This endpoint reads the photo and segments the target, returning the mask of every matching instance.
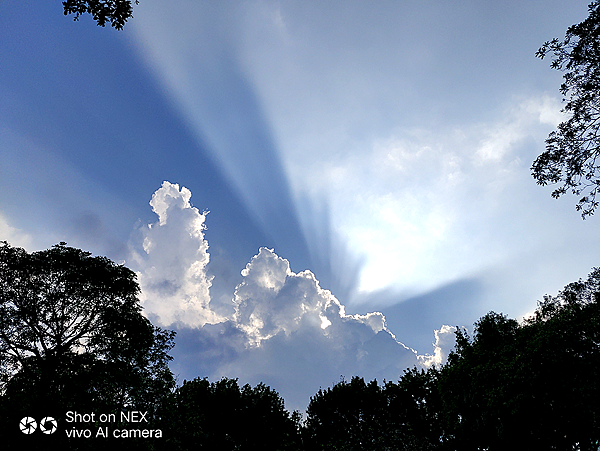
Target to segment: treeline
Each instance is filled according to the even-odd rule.
[[[600,443],[600,269],[595,269],[586,281],[571,283],[555,297],[547,296],[539,305],[533,316],[521,323],[493,311],[476,322],[473,337],[469,337],[464,330],[458,330],[456,347],[445,365],[427,370],[408,369],[397,383],[388,382],[382,385],[355,377],[349,382],[343,381],[311,398],[303,431],[303,447],[312,450],[599,450]]]
[[[232,450],[482,450],[526,449],[547,450],[600,450],[599,398],[600,339],[600,270],[594,270],[586,280],[569,284],[556,296],[545,296],[532,317],[520,322],[492,312],[478,320],[470,337],[464,329],[457,330],[457,343],[446,364],[428,369],[409,369],[396,381],[365,381],[357,376],[320,391],[311,398],[305,416],[286,410],[281,396],[267,385],[242,386],[233,378],[212,382],[200,377],[177,386],[168,366],[175,333],[153,326],[141,313],[135,274],[123,266],[63,244],[32,254],[3,242],[0,246],[0,390],[0,437],[9,449],[35,449],[59,444],[63,449]],[[57,422],[54,431],[49,416]]]

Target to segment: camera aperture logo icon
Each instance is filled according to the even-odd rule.
[[[20,424],[20,430],[25,434],[31,434],[36,430],[37,426],[37,424],[34,418],[30,417],[25,417],[21,419]]]
[[[57,429],[57,421],[52,417],[44,417],[40,422],[40,429],[42,433],[47,434],[53,434]]]

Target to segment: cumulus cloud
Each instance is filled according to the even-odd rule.
[[[265,382],[276,388],[292,408],[305,409],[309,399],[319,388],[336,382],[342,376],[360,375],[368,379],[396,380],[406,368],[419,364],[416,353],[399,342],[387,328],[384,316],[378,312],[356,315],[347,314],[344,307],[330,291],[323,289],[311,271],[293,272],[287,260],[279,256],[271,249],[261,248],[242,271],[243,280],[237,287],[233,296],[235,312],[232,318],[222,324],[186,332],[202,343],[209,343],[223,358],[215,358],[214,354],[207,355],[207,345],[200,349],[187,349],[183,359],[195,363],[183,371],[201,370],[215,379],[222,376],[237,377],[248,383]],[[212,364],[206,365],[208,355]]]
[[[254,346],[280,333],[289,336],[301,328],[310,329],[317,333],[334,340],[348,334],[346,330],[352,328],[353,337],[363,343],[382,331],[393,337],[387,330],[384,316],[380,313],[369,313],[365,315],[346,315],[344,307],[329,290],[322,289],[312,271],[306,270],[297,274],[291,271],[288,261],[276,255],[273,249],[261,248],[242,272],[244,279],[235,291],[234,300],[236,307],[234,319],[240,328],[245,331]]]
[[[427,354],[418,356],[419,361],[424,367],[428,368],[432,366],[439,366],[445,364],[449,354],[456,344],[456,338],[455,333],[457,329],[453,326],[443,325],[441,329],[433,331],[435,335],[434,350],[434,355]]]
[[[159,220],[139,229],[133,255],[142,290],[142,302],[149,317],[162,325],[176,329],[179,334],[175,354],[174,371],[182,378],[205,376],[215,379],[225,376],[253,384],[264,382],[277,389],[292,408],[305,409],[309,399],[319,388],[337,382],[340,376],[349,377],[355,375],[378,380],[397,380],[406,368],[416,366],[426,367],[444,361],[449,343],[448,337],[452,329],[445,326],[437,332],[434,354],[421,356],[400,342],[388,328],[383,313],[347,314],[344,306],[329,290],[323,289],[312,271],[293,272],[288,261],[275,253],[274,249],[261,248],[241,272],[242,279],[232,294],[233,314],[227,317],[219,315],[212,309],[210,292],[212,277],[208,274],[209,248],[205,237],[207,212],[202,213],[190,204],[191,192],[184,187],[165,181],[152,197],[150,204]]]
[[[204,238],[206,211],[202,213],[190,203],[191,193],[187,188],[165,181],[153,195],[150,204],[154,213],[158,215],[158,221],[139,229],[138,242],[133,244],[132,265],[137,272],[142,291],[141,298],[145,313],[161,324],[166,326],[177,323],[193,326],[201,326],[207,323],[219,322],[224,320],[209,308],[211,279],[206,272],[206,267],[209,262],[208,243]]]

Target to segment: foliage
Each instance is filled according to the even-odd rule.
[[[586,282],[579,281],[569,285],[555,297],[545,296],[532,318],[520,324],[492,311],[477,322],[473,340],[461,332],[458,346],[440,373],[439,388],[442,398],[442,413],[448,446],[467,450],[490,449],[566,449],[597,450],[600,443],[599,422],[600,378],[600,270],[594,270]]]
[[[358,450],[367,449],[375,451],[385,449],[385,425],[383,421],[387,408],[387,403],[381,388],[375,380],[367,384],[362,378],[354,377],[349,383],[343,380],[325,391],[321,390],[311,398],[307,411],[307,416],[305,436],[306,449],[313,450]]]
[[[121,30],[125,24],[127,20],[133,16],[132,0],[63,0],[64,15],[75,14],[74,20],[78,20],[81,15],[86,14],[92,15],[98,26],[104,27],[107,22],[117,30]],[[139,4],[139,0],[135,0],[135,4]]]
[[[154,417],[160,404],[176,384],[167,364],[171,358],[167,353],[173,347],[174,333],[154,326],[142,314],[138,299],[139,287],[132,271],[103,257],[92,257],[90,253],[69,247],[62,243],[44,251],[30,253],[2,242],[0,246],[0,367],[2,377],[0,409],[8,409],[14,417],[22,414],[47,416],[49,409],[58,421],[69,410],[108,412],[129,409],[148,411],[150,418]]]
[[[440,420],[441,400],[438,384],[439,372],[436,368],[430,368],[426,371],[414,368],[406,371],[397,383],[389,382],[385,384],[385,393],[388,404],[388,449],[401,450],[432,450],[441,449],[444,434]]]
[[[486,449],[492,443],[501,443],[507,435],[511,436],[513,433],[506,423],[506,418],[510,418],[510,411],[515,398],[514,360],[518,354],[515,333],[519,323],[491,311],[476,323],[475,336],[472,341],[462,329],[457,332],[457,350],[449,355],[448,362],[440,373],[439,388],[442,399],[442,418],[447,442],[462,449]]]
[[[491,312],[476,321],[472,338],[462,329],[457,330],[457,343],[446,364],[438,368],[407,370],[397,383],[389,382],[380,387],[375,381],[367,382],[356,376],[350,382],[342,381],[327,390],[321,390],[312,398],[308,408],[304,434],[304,450],[493,450],[516,449],[599,450],[600,441],[600,269],[595,269],[586,281],[580,281],[567,285],[556,297],[546,296],[530,319],[520,323],[502,314]]]
[[[216,382],[210,382],[206,379],[197,378],[191,381],[184,381],[183,385],[176,389],[162,418],[166,436],[165,449],[174,450],[202,449],[237,450],[284,450],[300,448],[299,425],[300,418],[297,412],[291,415],[284,409],[284,402],[278,393],[262,383],[253,388],[247,384],[240,388],[236,379],[224,378]]]
[[[304,444],[306,450],[398,450],[432,450],[439,446],[441,434],[437,419],[437,411],[439,398],[435,382],[437,373],[435,369],[425,370],[407,370],[398,383],[388,382],[381,386],[374,380],[367,383],[361,378],[356,376],[349,382],[343,380],[326,390],[320,390],[311,400],[307,410],[307,417],[304,433]]]
[[[531,168],[533,176],[539,185],[562,184],[551,193],[555,199],[569,191],[578,196],[582,196],[577,203],[576,207],[584,219],[593,214],[598,205],[596,198],[600,184],[600,168],[598,160],[600,153],[600,139],[598,135],[600,124],[600,101],[599,97],[600,79],[600,1],[595,0],[589,6],[589,15],[586,20],[568,28],[565,39],[561,41],[556,38],[547,42],[537,51],[536,56],[543,59],[550,52],[554,57],[550,67],[565,72],[560,90],[566,103],[562,111],[568,115],[568,119],[558,125],[557,130],[551,132],[546,141],[546,151],[536,158]]]

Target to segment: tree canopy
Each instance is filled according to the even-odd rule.
[[[303,449],[312,451],[339,450],[352,451],[369,450],[376,451],[399,450],[414,451],[435,449],[440,440],[441,432],[438,419],[439,398],[436,387],[437,373],[436,369],[420,370],[415,369],[407,370],[397,383],[389,382],[379,385],[375,379],[366,383],[362,377],[354,376],[350,382],[344,380],[325,390],[321,390],[310,400],[303,432]]]
[[[164,443],[165,449],[174,450],[202,449],[227,451],[240,450],[259,450],[272,451],[297,450],[301,448],[299,431],[300,425],[300,417],[298,412],[290,413],[285,409],[283,399],[276,391],[261,383],[254,387],[246,384],[240,388],[237,379],[224,378],[216,382],[211,382],[204,378],[196,378],[191,381],[184,381],[182,385],[175,390],[161,420],[167,437]]]
[[[463,331],[459,335],[457,347],[440,373],[438,389],[442,398],[442,414],[449,444],[467,449],[552,449],[597,450],[600,445],[600,397],[600,270],[595,269],[586,280],[570,284],[556,296],[547,296],[539,304],[533,316],[521,323],[494,312],[487,314],[476,323],[475,334],[471,340]]]
[[[63,0],[64,15],[75,14],[74,20],[78,20],[81,15],[86,14],[90,14],[97,23],[97,25],[103,27],[108,23],[117,30],[121,30],[129,18],[133,16],[132,0]],[[139,4],[139,0],[135,0],[135,4]]]
[[[473,338],[463,329],[457,330],[457,345],[443,366],[426,370],[410,369],[396,382],[387,382],[382,385],[355,377],[350,382],[342,381],[327,390],[321,390],[310,399],[304,431],[304,449],[309,450],[474,450],[542,449],[598,451],[600,443],[600,269],[595,269],[586,280],[569,284],[556,296],[546,296],[530,319],[520,322],[492,311],[476,321]]]
[[[598,205],[596,198],[600,185],[600,138],[599,134],[600,116],[600,1],[594,1],[589,6],[589,16],[583,22],[569,27],[563,40],[555,38],[547,42],[537,51],[536,56],[543,59],[550,53],[554,56],[550,67],[564,72],[563,79],[560,89],[565,105],[562,111],[569,117],[558,125],[557,129],[550,133],[546,141],[546,151],[537,157],[531,168],[532,174],[539,185],[560,184],[551,194],[556,199],[568,191],[579,197],[576,207],[584,219],[593,214]]]
[[[40,414],[46,417],[52,409],[56,419],[62,418],[67,410],[113,411],[128,408],[149,411],[151,417],[175,383],[168,366],[168,351],[173,347],[174,332],[155,327],[142,315],[138,297],[139,289],[134,272],[103,257],[92,257],[90,253],[61,244],[47,250],[30,253],[1,241],[0,246],[0,360],[2,404],[0,409],[9,409],[11,416]]]

